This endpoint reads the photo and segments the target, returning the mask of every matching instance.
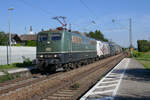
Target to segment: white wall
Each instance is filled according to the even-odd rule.
[[[30,58],[30,60],[32,60],[36,58],[36,47],[20,47],[12,46],[11,49],[11,53],[12,51],[11,56],[11,63],[19,62],[23,62],[23,60],[22,56],[24,56],[26,58]],[[7,63],[7,47],[5,46],[0,46],[0,65],[8,64]]]

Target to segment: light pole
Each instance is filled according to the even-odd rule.
[[[11,64],[11,38],[10,25],[10,11],[14,10],[14,8],[9,8],[8,11],[8,23],[9,35],[9,64]]]

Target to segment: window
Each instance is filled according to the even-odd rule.
[[[39,35],[39,36],[38,40],[41,41],[47,41],[48,39],[48,35],[46,34],[42,34],[44,35]]]
[[[77,43],[81,44],[82,43],[82,39],[80,37],[72,36],[72,41],[73,43]]]
[[[90,41],[91,45],[96,45],[96,41],[92,40]]]
[[[52,35],[51,36],[51,40],[55,40],[53,41],[57,40],[61,40],[61,35],[59,34],[54,34]]]

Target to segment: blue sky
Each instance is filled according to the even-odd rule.
[[[51,19],[54,16],[65,16],[67,17],[67,21],[68,23],[72,23],[72,27],[74,30],[78,30],[83,32],[86,31],[90,31],[95,30],[97,29],[102,31],[106,38],[110,39],[118,44],[119,44],[126,47],[129,45],[128,39],[129,35],[128,26],[129,28],[129,18],[132,18],[132,23],[133,43],[135,47],[136,45],[136,41],[139,39],[150,39],[150,8],[149,3],[150,5],[150,0],[82,0],[89,8],[89,9],[85,7],[85,5],[78,0],[1,0],[0,7],[1,5],[0,13],[1,11],[0,20],[0,31],[3,31],[8,32],[8,8],[13,7],[15,11],[11,11],[11,31],[14,33],[22,34],[26,33],[25,31],[25,27],[28,29],[27,34],[30,26],[32,26],[34,32],[39,32],[42,28],[45,29],[54,28],[60,25],[55,21]],[[97,24],[92,24],[91,22],[93,19],[96,23]],[[112,23],[112,19],[116,19],[114,23]]]

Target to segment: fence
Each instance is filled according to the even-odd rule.
[[[26,58],[30,58],[28,59],[32,60],[36,58],[36,47],[25,47],[19,46],[21,47],[12,46],[11,49],[11,63],[22,62],[23,62],[23,58],[25,57]],[[0,65],[8,64],[7,63],[7,46],[0,46]],[[9,51],[8,54],[9,56]],[[9,47],[8,48],[9,50]]]

